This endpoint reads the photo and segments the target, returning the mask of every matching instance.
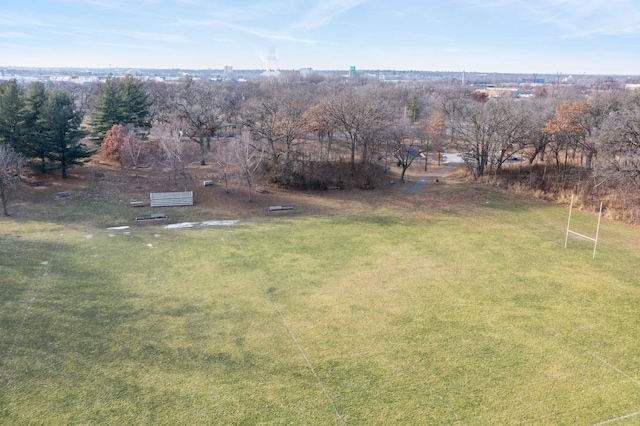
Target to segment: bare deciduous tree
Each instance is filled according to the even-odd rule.
[[[347,137],[350,147],[351,170],[355,172],[355,165],[356,151],[360,149],[363,164],[367,161],[370,147],[365,136],[367,132],[371,133],[383,128],[390,118],[389,106],[384,96],[370,87],[351,87],[335,95],[326,105],[326,114],[336,123],[336,127]]]
[[[133,169],[135,175],[137,187],[140,187],[140,180],[138,170],[142,167],[148,167],[151,161],[151,157],[147,149],[147,144],[148,140],[145,133],[137,133],[133,127],[128,124],[121,146],[121,163],[123,167]]]
[[[324,101],[313,104],[306,112],[306,119],[307,129],[316,136],[317,136],[319,145],[319,161],[329,161],[329,157],[334,139],[335,124],[327,112],[327,110],[324,105]],[[326,148],[325,145],[325,139],[326,141]]]
[[[209,150],[211,146],[211,139],[217,135],[221,128],[227,108],[227,97],[222,86],[208,82],[198,82],[187,76],[177,87],[177,92],[174,99],[174,104],[177,116],[180,120],[182,134],[198,145],[200,149],[200,162],[202,166],[206,164],[205,146]]]
[[[258,148],[254,145],[251,136],[246,133],[234,139],[233,150],[239,171],[239,177],[247,184],[248,192],[248,201],[253,202],[252,194],[257,172],[262,162],[264,150]]]
[[[220,169],[222,174],[225,185],[225,192],[228,193],[230,192],[229,186],[230,170],[232,165],[235,161],[235,154],[233,151],[235,139],[228,140],[222,141],[216,145],[214,152],[214,156],[216,163]]]
[[[266,87],[260,98],[253,101],[247,110],[244,123],[250,130],[255,140],[264,140],[268,147],[271,166],[279,172],[281,168],[284,173],[289,172],[291,162],[297,142],[306,135],[308,124],[306,113],[309,103],[308,95],[299,89],[283,83],[272,83]]]
[[[7,205],[10,191],[14,189],[17,182],[19,182],[21,178],[21,169],[25,162],[25,158],[6,143],[0,143],[0,199],[2,202],[4,215],[9,216]]]
[[[640,103],[630,105],[622,110],[612,114],[602,123],[600,138],[600,147],[605,157],[597,169],[599,180],[598,185],[606,181],[618,185],[623,188],[632,187],[636,189],[640,186]]]
[[[466,107],[460,117],[453,123],[456,136],[456,145],[467,166],[475,179],[483,176],[491,160],[491,156],[495,154],[495,145],[500,123],[500,117],[495,115],[492,103],[467,102]]]
[[[424,151],[422,144],[421,138],[416,138],[415,132],[416,128],[412,127],[408,121],[405,121],[392,127],[389,130],[388,136],[393,145],[392,155],[396,159],[397,163],[402,169],[400,180],[403,184],[406,171],[413,163],[415,159],[419,157]]]
[[[182,178],[184,189],[186,191],[189,176],[187,170],[188,166],[198,161],[193,152],[188,148],[183,140],[181,132],[177,127],[164,124],[159,132],[159,162],[169,170],[169,178],[173,177],[174,183],[177,183],[178,176]]]

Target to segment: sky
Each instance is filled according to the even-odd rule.
[[[216,69],[231,66],[235,69],[281,69],[348,70],[352,65],[361,70],[404,70],[578,75],[585,74],[616,75],[640,75],[640,0],[225,0],[0,0],[0,66],[33,67]]]

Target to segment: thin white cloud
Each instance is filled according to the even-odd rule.
[[[235,24],[229,22],[218,20],[202,20],[198,21],[184,20],[180,20],[175,25],[188,26],[213,27],[226,28],[252,35],[263,39],[289,41],[298,43],[313,44],[318,42],[312,39],[294,37],[286,32],[275,32],[268,30]]]
[[[104,33],[110,34],[117,35],[132,39],[165,42],[169,42],[184,41],[185,37],[177,35],[168,34],[160,33],[149,33],[132,31],[120,30],[109,30]]]
[[[73,31],[65,30],[61,30],[52,30],[51,33],[57,35],[66,37],[79,38],[86,37],[88,33],[84,32]]]
[[[323,0],[296,22],[289,27],[292,29],[311,29],[325,26],[331,23],[335,18],[348,11],[366,2],[366,0]]]
[[[121,9],[124,11],[128,8],[139,5],[146,6],[158,4],[162,1],[158,0],[92,0],[62,0],[63,2],[72,3],[91,6],[100,9],[106,10]]]
[[[76,4],[83,5],[87,5],[98,9],[105,10],[109,10],[118,9],[123,6],[122,1],[98,0],[63,0],[63,2]]]
[[[19,32],[0,32],[0,38],[8,38],[12,39],[21,38],[29,38],[29,35]]]
[[[42,50],[41,48],[30,45],[19,44],[11,43],[1,43],[0,45],[4,47],[9,48],[15,49],[23,51],[38,51]]]
[[[20,15],[4,14],[0,13],[0,26],[7,27],[33,27],[44,26],[44,23],[40,20],[34,18],[30,18],[25,16],[21,14]]]
[[[209,15],[218,20],[230,22],[267,21],[271,20],[279,16],[282,17],[288,16],[300,6],[298,4],[277,0],[270,1],[252,2],[242,6],[235,5],[226,7],[222,6],[208,9]]]
[[[585,37],[601,35],[609,36],[618,35],[640,35],[640,9],[634,0],[461,0],[466,4],[479,9],[503,9],[512,13],[526,16],[534,23],[555,26],[564,37]]]

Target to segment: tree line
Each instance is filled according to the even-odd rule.
[[[14,80],[0,83],[0,143],[22,160],[5,169],[14,176],[27,159],[43,173],[59,169],[64,177],[68,168],[97,152],[135,171],[152,163],[168,171],[174,180],[185,179],[192,168],[212,162],[226,181],[230,170],[247,182],[250,191],[259,172],[276,184],[293,188],[322,188],[341,185],[347,176],[360,187],[371,188],[384,173],[396,167],[403,182],[406,169],[418,162],[426,168],[445,150],[460,152],[471,178],[499,185],[517,185],[533,192],[558,195],[564,191],[576,192],[585,200],[596,197],[608,197],[626,211],[627,220],[637,220],[638,180],[640,176],[640,93],[621,90],[591,91],[586,86],[533,86],[534,97],[523,98],[509,97],[492,98],[470,86],[423,82],[387,83],[375,80],[286,75],[279,79],[258,79],[242,83],[201,80],[186,76],[175,84],[148,82],[129,76],[122,78],[109,77],[101,86],[86,88],[52,88],[36,82],[24,88]]]

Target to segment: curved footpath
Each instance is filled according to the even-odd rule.
[[[430,177],[433,177],[444,173],[458,166],[462,161],[460,157],[456,154],[449,154],[448,157],[452,160],[445,167],[436,171],[427,174],[419,178],[412,186],[405,190],[405,194],[413,195],[417,193],[417,191],[425,185]]]

